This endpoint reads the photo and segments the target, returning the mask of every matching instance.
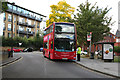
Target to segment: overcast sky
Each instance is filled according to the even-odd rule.
[[[47,16],[47,20],[48,18],[51,10],[50,5],[56,4],[55,5],[60,1],[62,0],[7,0],[10,2],[15,2],[16,5],[23,7],[36,12],[44,15]],[[104,8],[108,6],[108,8],[112,8],[107,15],[110,16],[112,16],[113,20],[111,21],[116,21],[116,22],[113,26],[109,26],[112,28],[112,31],[110,32],[115,33],[118,28],[118,4],[119,0],[87,0],[94,5],[95,2],[97,2],[97,4],[99,7],[100,8]],[[73,7],[75,7],[77,10],[78,6],[82,3],[85,3],[86,0],[64,0]]]

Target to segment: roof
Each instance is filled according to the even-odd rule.
[[[116,32],[116,37],[120,37],[120,31],[118,29]]]
[[[9,4],[13,4],[15,6],[22,8],[22,9],[27,10],[33,13],[40,15],[44,17],[47,17],[43,15],[33,11],[22,7],[17,5],[14,3],[6,2]]]

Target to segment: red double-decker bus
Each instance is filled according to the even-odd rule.
[[[43,47],[43,53],[44,57],[47,57],[51,59],[63,59],[72,60],[76,60],[76,55],[77,41],[76,26],[72,23],[58,22],[54,22],[54,23],[47,28],[46,28],[44,32]]]

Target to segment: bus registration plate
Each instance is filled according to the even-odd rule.
[[[62,58],[63,60],[67,60],[69,58]]]

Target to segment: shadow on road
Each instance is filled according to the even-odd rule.
[[[59,62],[75,62],[75,60],[63,60],[59,59],[55,59],[50,61]]]

